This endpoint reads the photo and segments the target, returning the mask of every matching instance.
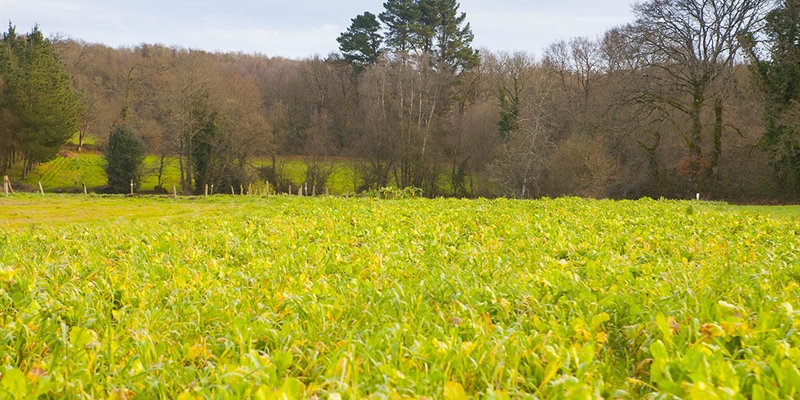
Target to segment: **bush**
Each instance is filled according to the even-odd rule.
[[[120,125],[110,134],[105,156],[107,163],[106,169],[109,191],[113,193],[128,193],[130,190],[130,185],[133,181],[134,189],[138,189],[140,185],[142,168],[145,155],[145,146],[143,141],[132,128],[126,125]]]

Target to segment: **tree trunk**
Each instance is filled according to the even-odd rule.
[[[719,164],[722,148],[722,141],[721,141],[723,126],[723,105],[721,99],[717,98],[716,97],[714,105],[714,114],[715,118],[714,123],[714,147],[710,161],[710,171],[715,182],[719,177]]]
[[[693,92],[693,102],[690,111],[691,127],[688,147],[689,145],[689,156],[698,161],[702,156],[702,151],[701,147],[702,139],[702,122],[701,118],[702,108],[704,101],[704,97],[702,89],[698,85]]]
[[[160,161],[159,168],[158,172],[157,185],[159,188],[163,188],[163,173],[165,165],[165,159],[166,155],[162,154]]]

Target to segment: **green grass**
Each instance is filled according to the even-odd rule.
[[[38,190],[38,183],[41,182],[45,191],[56,192],[77,193],[82,191],[82,183],[86,182],[89,192],[96,192],[108,184],[105,172],[105,161],[101,153],[89,151],[79,153],[72,150],[63,150],[62,155],[49,162],[36,166],[23,183],[34,190]],[[355,172],[353,162],[346,160],[335,160],[330,163],[332,171],[327,184],[330,194],[341,195],[356,192],[357,186],[354,178]],[[158,171],[160,163],[160,156],[147,156],[144,161],[142,182],[139,191],[143,193],[152,193],[158,184]],[[295,184],[293,191],[297,190],[299,184],[305,182],[306,164],[302,158],[287,157],[279,160],[285,172]],[[180,174],[179,163],[176,158],[167,158],[162,176],[162,187],[171,193],[172,184],[180,188]],[[443,193],[450,193],[449,174],[445,170],[440,178]],[[269,160],[258,160],[255,165],[269,165]],[[10,176],[20,176],[22,171],[14,170]]]
[[[22,182],[38,190],[38,182],[42,183],[43,188],[47,191],[77,192],[82,190],[82,185],[85,181],[88,188],[95,189],[106,185],[107,181],[104,169],[105,161],[101,155],[94,153],[70,153],[70,157],[59,157],[47,163],[36,166],[24,181]]]
[[[23,183],[38,190],[38,182],[41,182],[45,191],[66,192],[82,192],[82,183],[85,182],[89,191],[96,191],[108,184],[104,169],[105,161],[102,154],[91,152],[76,153],[70,151],[66,157],[60,156],[49,162],[36,166]],[[330,193],[341,195],[354,192],[353,175],[354,171],[350,163],[340,160],[332,163],[333,171],[328,182]],[[153,192],[158,183],[158,171],[160,163],[160,156],[147,156],[144,161],[143,177],[140,192],[148,193]],[[178,160],[174,158],[166,158],[162,179],[162,187],[170,192],[172,185],[180,186],[180,172]],[[288,158],[280,160],[293,182],[304,183],[306,166],[302,159],[296,158]],[[11,176],[22,174],[18,171],[12,171]],[[256,164],[267,164],[266,160]]]
[[[733,210],[748,214],[754,214],[765,215],[777,218],[800,218],[800,206],[726,206]]]
[[[697,398],[791,398],[800,395],[800,224],[797,218],[712,203],[641,200],[617,202],[568,198],[536,201],[486,200],[405,200],[224,196],[179,199],[24,195],[0,199],[0,397],[193,398],[403,398],[486,399]]]

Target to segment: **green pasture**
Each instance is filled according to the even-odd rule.
[[[60,156],[49,162],[36,166],[32,172],[22,182],[30,188],[38,190],[38,183],[41,182],[45,191],[64,193],[76,193],[82,191],[82,183],[86,184],[89,191],[97,191],[106,185],[107,181],[105,173],[105,161],[102,154],[94,152],[66,152],[64,156]],[[353,193],[355,187],[353,175],[354,171],[350,163],[345,161],[333,161],[332,166],[332,171],[328,184],[331,193],[336,194]],[[143,177],[140,191],[144,193],[153,192],[158,183],[158,173],[161,162],[160,156],[147,156],[144,162]],[[174,185],[180,187],[180,174],[179,163],[176,158],[166,158],[162,175],[162,187],[169,189]],[[287,158],[280,161],[284,170],[293,181],[302,183],[305,179],[306,165],[302,159],[294,158]],[[267,161],[260,161],[257,165],[265,165]],[[17,171],[12,171],[12,175],[22,175]]]

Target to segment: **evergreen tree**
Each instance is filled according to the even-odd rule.
[[[420,8],[415,0],[388,0],[384,5],[384,12],[379,15],[380,20],[386,25],[387,31],[385,35],[386,43],[387,47],[394,52],[400,54],[403,58],[414,49],[414,45],[415,25],[419,23],[421,16]]]
[[[474,35],[464,13],[459,13],[459,3],[455,0],[389,0],[384,5],[385,11],[379,15],[386,27],[386,43],[388,48],[402,57],[412,52],[429,59],[429,65],[446,67],[456,75],[478,66],[480,62],[478,52],[471,48]]]
[[[471,47],[474,36],[469,23],[465,24],[466,13],[458,13],[459,5],[456,0],[426,0],[436,5],[432,8],[436,13],[436,18],[431,19],[436,22],[435,29],[437,47],[435,56],[438,62],[445,64],[452,72],[459,73],[474,68],[480,64],[480,58],[477,51]]]
[[[800,195],[800,0],[784,0],[781,6],[768,14],[765,29],[769,54],[766,60],[758,60],[751,46],[748,52],[755,62],[751,64],[751,69],[761,84],[761,88],[765,96],[765,104],[764,119],[766,128],[762,137],[761,146],[768,156],[770,164],[776,175],[778,182],[788,194]]]
[[[9,31],[4,35],[0,49],[0,73],[4,83],[2,95],[3,123],[4,128],[0,135],[6,136],[2,142],[12,142],[16,144],[10,151],[19,152],[25,163],[24,174],[28,173],[34,164],[48,161],[56,156],[62,145],[66,143],[78,129],[78,117],[81,111],[79,96],[73,91],[72,83],[51,42],[45,38],[37,26],[27,36],[18,36],[13,25],[9,25]],[[13,118],[14,124],[6,123]]]
[[[340,50],[344,56],[345,60],[356,66],[360,70],[373,65],[377,62],[381,54],[381,49],[383,38],[380,32],[380,23],[375,15],[369,12],[367,12],[352,19],[352,23],[346,32],[342,33],[337,40]]]
[[[140,186],[141,180],[142,167],[146,151],[144,142],[131,127],[125,124],[121,124],[112,131],[109,138],[105,156],[107,163],[106,170],[108,182],[108,190],[114,193],[128,193],[130,189],[130,183],[133,182],[135,190]]]
[[[501,88],[499,92],[499,100],[500,118],[497,123],[498,132],[503,141],[507,143],[512,139],[519,129],[520,99],[521,89],[519,82],[518,77],[513,77],[513,89]]]

